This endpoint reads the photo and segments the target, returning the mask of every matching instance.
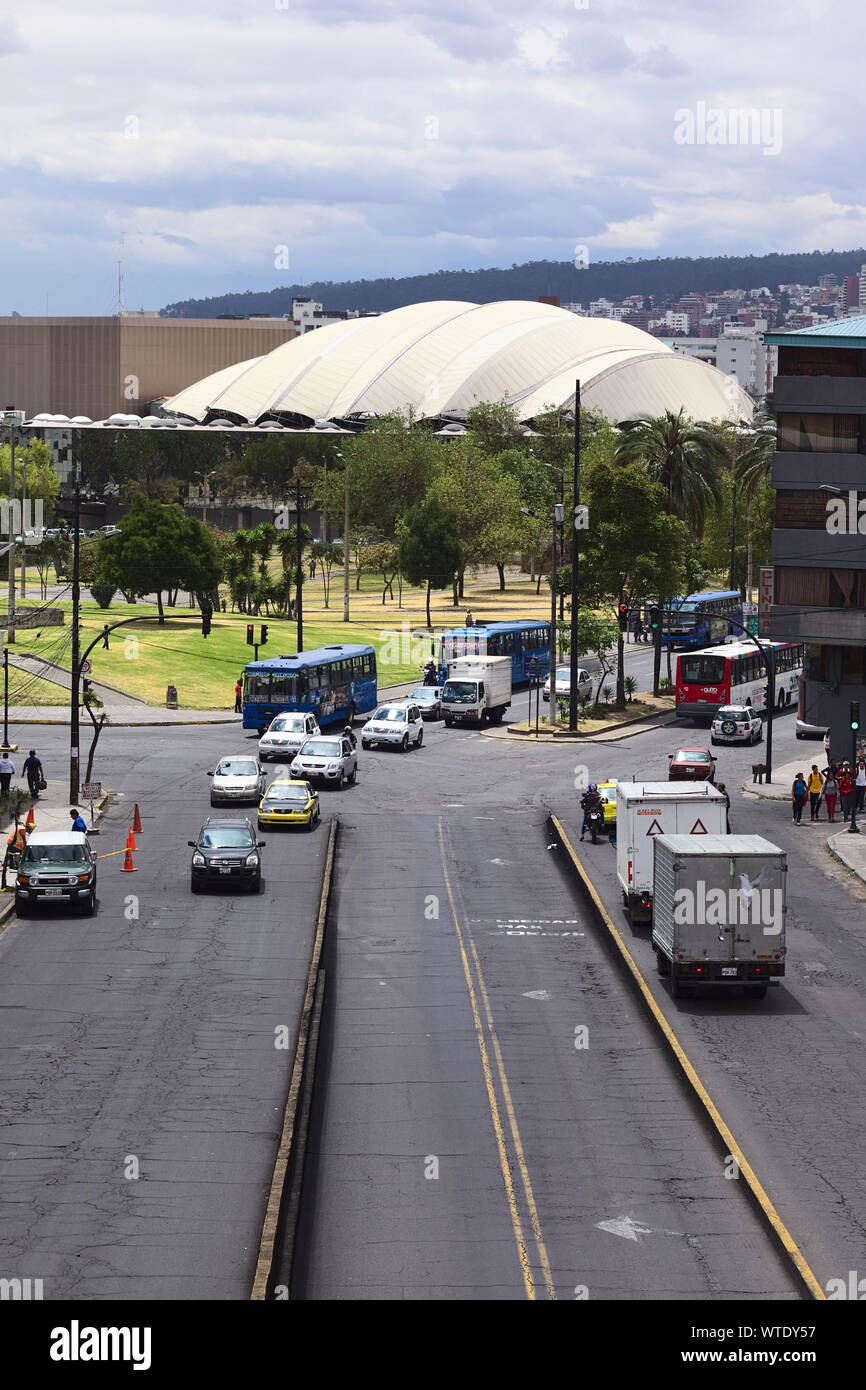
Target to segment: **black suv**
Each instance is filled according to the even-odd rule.
[[[197,839],[187,842],[194,851],[191,862],[191,891],[198,894],[204,886],[211,884],[233,884],[248,887],[251,892],[258,893],[261,888],[261,856],[259,851],[266,843],[257,839],[251,821],[245,818],[232,820],[220,818],[208,818],[204,823]]]

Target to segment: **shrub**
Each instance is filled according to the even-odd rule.
[[[611,701],[614,692],[613,688],[610,684],[606,684],[603,688],[602,694],[605,702],[608,703]]]
[[[670,688],[672,684],[671,678],[665,676],[660,678],[659,685],[661,689]]]
[[[90,584],[90,591],[93,598],[101,609],[108,609],[115,595],[116,591],[115,585],[109,581],[101,580],[97,580]]]
[[[624,686],[629,702],[632,702],[637,686],[636,678],[632,676],[626,676],[624,679]]]

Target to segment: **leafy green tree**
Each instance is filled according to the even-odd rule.
[[[26,466],[26,495],[28,499],[43,501],[43,514],[46,520],[51,516],[59,492],[60,484],[49,445],[38,439],[34,439],[24,448],[16,448],[16,498],[22,499],[24,492]],[[0,445],[0,497],[10,499],[10,472],[11,452],[9,444]]]
[[[598,612],[587,607],[579,607],[577,629],[579,658],[593,652],[598,658],[600,669],[593,706],[598,710],[599,700],[606,677],[612,670],[619,637],[618,621],[606,612]],[[558,639],[561,651],[571,654],[571,621],[558,623]]]
[[[411,584],[426,584],[426,612],[428,629],[432,629],[430,609],[430,597],[432,588],[443,589],[451,582],[461,557],[457,516],[433,493],[408,511],[405,517],[405,531],[400,540],[400,561],[402,570]]]
[[[618,465],[599,459],[587,473],[586,486],[590,522],[588,530],[581,532],[581,582],[585,597],[599,606],[606,601],[635,607],[652,597],[677,593],[682,580],[686,529],[684,524],[664,511],[665,488],[649,479],[641,463]],[[623,633],[617,631],[617,707],[625,706]]]
[[[524,529],[520,506],[519,489],[513,478],[502,472],[496,458],[484,453],[475,437],[468,435],[446,443],[440,456],[431,491],[457,519],[460,555],[453,597],[454,606],[458,605],[463,589],[465,569],[491,559],[494,548],[501,564],[512,552],[511,539],[517,544]]]
[[[341,438],[339,448],[343,457],[328,474],[327,488],[323,490],[325,513],[330,523],[342,533],[344,514],[344,463],[349,473],[351,525],[369,538],[396,539],[396,519],[422,499],[432,479],[437,458],[445,443],[432,437],[428,429],[418,426],[410,413],[386,415],[370,423],[360,435]]]
[[[178,504],[165,505],[138,494],[132,500],[129,511],[120,524],[120,534],[103,539],[99,544],[99,581],[142,596],[152,593],[156,594],[160,622],[164,621],[163,592],[185,588],[201,598],[216,591],[220,576],[219,554],[215,539],[200,522],[186,515]]]
[[[381,573],[383,580],[382,604],[384,607],[387,595],[393,600],[393,582],[399,571],[399,547],[391,542],[380,542],[363,547],[361,558],[361,564],[363,571],[371,573]]]
[[[669,410],[659,417],[641,417],[623,423],[615,452],[616,461],[623,465],[642,464],[651,480],[660,484],[664,491],[664,507],[668,513],[686,522],[701,536],[708,509],[722,500],[722,476],[729,462],[729,454],[724,441],[718,433],[689,419],[682,408],[675,414]]]

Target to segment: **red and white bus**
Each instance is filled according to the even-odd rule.
[[[763,661],[753,643],[740,641],[725,646],[682,653],[677,657],[675,687],[675,711],[681,717],[712,716],[724,705],[745,705],[759,711],[765,711],[767,695],[767,675]],[[796,703],[803,670],[804,648],[802,644],[764,640],[762,646],[775,652],[775,698],[777,710]]]

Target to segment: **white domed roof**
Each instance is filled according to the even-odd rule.
[[[164,408],[201,420],[214,411],[252,424],[266,414],[291,415],[311,422],[324,418],[337,421],[412,409],[419,417],[463,416],[478,402],[508,401],[522,421],[573,402],[575,381],[580,379],[582,403],[614,421],[681,408],[694,419],[750,420],[754,405],[734,381],[706,364],[680,354],[638,328],[614,320],[582,317],[557,307],[529,301],[504,301],[481,305],[457,301],[434,301],[400,308],[375,317],[344,320],[293,338],[264,356],[220,371],[178,393]]]

